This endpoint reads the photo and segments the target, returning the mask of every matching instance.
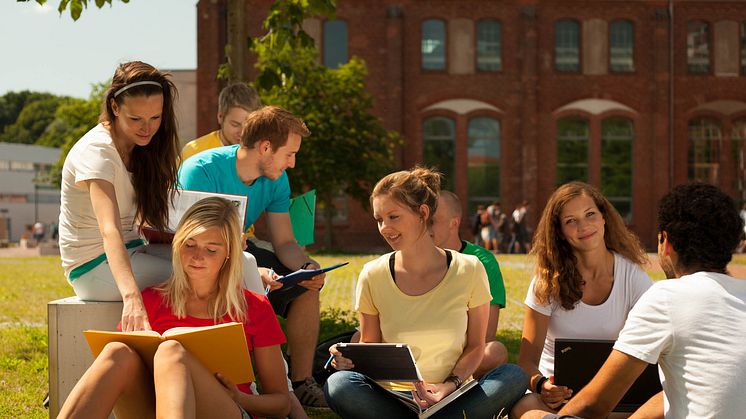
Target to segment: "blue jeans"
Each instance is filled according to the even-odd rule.
[[[325,397],[330,408],[343,418],[379,418],[384,417],[388,419],[409,418],[417,418],[416,414],[396,398],[374,383],[367,376],[351,371],[339,371],[330,376],[324,387]],[[528,385],[528,380],[521,368],[512,364],[505,364],[490,371],[479,380],[479,385],[473,388],[436,413],[433,418],[466,418],[470,419],[491,418],[499,414],[507,415],[515,402],[524,395]]]

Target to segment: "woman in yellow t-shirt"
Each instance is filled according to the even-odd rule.
[[[348,370],[355,367],[333,347],[329,349],[334,357],[331,365],[340,370],[329,378],[325,387],[325,393],[329,406],[343,418],[387,417],[392,418],[416,417],[415,413],[386,390],[395,391],[412,398],[423,408],[433,405],[454,391],[470,378],[482,360],[490,297],[485,270],[476,258],[436,247],[429,233],[440,190],[440,174],[424,167],[390,174],[378,182],[371,196],[371,202],[380,233],[394,251],[366,264],[361,273],[357,284],[355,308],[359,312],[361,342],[403,342],[410,346],[424,380],[410,385],[394,382],[378,382],[382,387],[372,384],[371,379],[362,374]],[[525,391],[528,381],[519,367],[507,364],[486,373],[479,381],[479,385],[436,413],[436,417],[490,418],[501,412],[506,413]]]

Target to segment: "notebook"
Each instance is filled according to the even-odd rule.
[[[612,350],[614,341],[606,340],[566,339],[555,339],[554,367],[555,383],[569,387],[573,390],[573,394],[577,394],[596,374],[608,357]],[[613,410],[617,412],[633,412],[643,404],[651,397],[662,390],[659,377],[657,364],[650,364],[642,373]]]

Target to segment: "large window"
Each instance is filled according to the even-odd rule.
[[[501,54],[501,24],[493,20],[484,20],[477,23],[477,69],[481,71],[502,71]]]
[[[689,73],[710,73],[710,50],[709,27],[708,23],[700,21],[690,21],[687,25],[687,63]]]
[[[696,180],[718,185],[720,176],[720,161],[721,131],[719,123],[715,120],[708,118],[699,118],[690,120],[688,130],[689,139],[688,156],[688,176],[689,180]]]
[[[555,23],[555,70],[560,71],[575,72],[579,71],[580,65],[580,55],[579,48],[580,40],[579,25],[576,21],[570,20],[560,20]]]
[[[452,119],[444,117],[432,117],[424,120],[423,125],[423,147],[424,145],[423,160],[427,166],[435,166],[438,170],[444,174],[444,184],[442,185],[444,189],[451,189],[455,186],[454,171],[455,147],[455,123]]]
[[[557,186],[573,180],[588,181],[588,154],[589,132],[589,124],[587,120],[577,117],[569,117],[558,120],[557,125],[557,168],[556,182]]]
[[[488,203],[500,198],[500,157],[501,153],[500,140],[500,122],[492,118],[480,117],[471,119],[468,126],[468,140],[467,159],[468,181],[470,208],[479,204]]]
[[[632,200],[632,176],[634,128],[632,121],[625,118],[612,117],[602,121],[601,128],[601,190],[622,216],[629,222],[631,218]]]
[[[610,70],[614,72],[630,72],[634,71],[634,32],[632,23],[624,20],[619,20],[611,22],[609,30],[609,44]]]
[[[446,62],[446,39],[445,23],[441,20],[430,19],[423,22],[421,27],[422,35],[421,45],[422,61],[422,68],[426,70],[445,70]]]
[[[340,20],[330,20],[324,22],[323,31],[323,61],[324,65],[330,68],[336,68],[348,62],[348,39],[347,22]]]
[[[734,188],[737,194],[736,198],[742,203],[746,203],[746,119],[740,119],[733,122],[733,129],[731,137],[733,156],[733,162],[735,167]]]

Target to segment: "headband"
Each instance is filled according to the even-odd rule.
[[[122,93],[123,92],[133,87],[144,85],[152,85],[160,87],[162,90],[162,86],[160,83],[153,81],[140,81],[138,82],[131,83],[127,85],[126,85],[115,92],[113,96],[116,97]]]

